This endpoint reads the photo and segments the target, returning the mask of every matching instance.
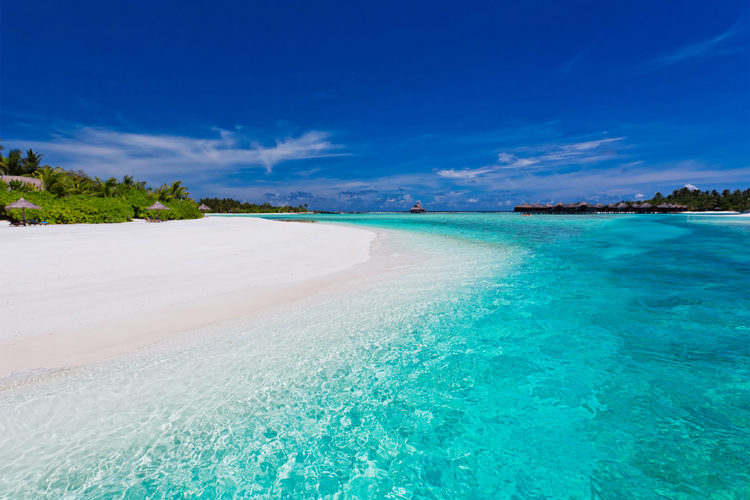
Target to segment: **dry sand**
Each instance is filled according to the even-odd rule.
[[[210,217],[198,220],[151,224],[139,221],[133,223],[12,228],[3,224],[0,228],[2,263],[0,270],[0,379],[40,370],[51,370],[94,362],[148,346],[169,335],[252,314],[269,306],[305,298],[334,282],[346,279],[346,271],[368,259],[375,232],[353,228],[319,224],[289,224],[247,217]]]

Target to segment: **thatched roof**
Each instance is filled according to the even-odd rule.
[[[656,207],[660,209],[666,209],[671,208],[673,207],[669,204],[663,203],[659,205]]]
[[[645,202],[640,205],[640,208],[648,209],[653,207],[653,205],[647,202]]]
[[[167,207],[158,201],[153,204],[146,209],[149,210],[171,210]]]
[[[410,210],[410,212],[415,213],[419,213],[426,212],[426,211],[419,200],[415,203],[415,204]]]
[[[20,199],[4,207],[6,210],[13,209],[40,209],[42,208],[28,201],[21,197]]]
[[[616,206],[618,207],[616,208],[620,209],[624,209],[631,208],[629,207],[631,206],[624,202],[622,202]]]
[[[211,208],[204,204],[200,204],[198,207],[199,210],[202,211],[210,211],[211,209]]]

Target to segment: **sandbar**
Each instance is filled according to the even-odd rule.
[[[246,315],[285,302],[303,299],[335,281],[346,279],[346,271],[368,261],[376,233],[368,230],[327,224],[287,224],[251,217],[208,217],[203,219],[152,224],[141,221],[119,224],[85,224],[16,228],[0,225],[0,242],[3,260],[0,275],[0,382],[29,373],[66,368],[103,360],[158,342],[163,337]]]

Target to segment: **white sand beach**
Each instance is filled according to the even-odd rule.
[[[12,228],[4,224],[0,226],[3,266],[0,276],[0,379],[38,370],[51,370],[99,361],[144,347],[175,333],[194,330],[221,321],[246,316],[277,304],[305,298],[332,283],[347,278],[341,273],[367,260],[375,232],[332,225],[289,223],[246,217],[209,217],[201,220],[173,221],[153,225],[138,220],[133,223]]]

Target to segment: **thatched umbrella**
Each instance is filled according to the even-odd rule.
[[[26,224],[25,209],[40,209],[42,208],[28,201],[21,197],[20,199],[4,207],[6,210],[15,209],[21,209],[22,211],[23,223]]]
[[[147,210],[153,210],[157,211],[157,218],[160,219],[160,211],[165,210],[170,210],[169,208],[158,201],[156,201],[156,202],[147,208]]]
[[[198,211],[199,210],[202,212],[210,211],[211,209],[211,208],[204,204],[200,204],[198,207]]]

